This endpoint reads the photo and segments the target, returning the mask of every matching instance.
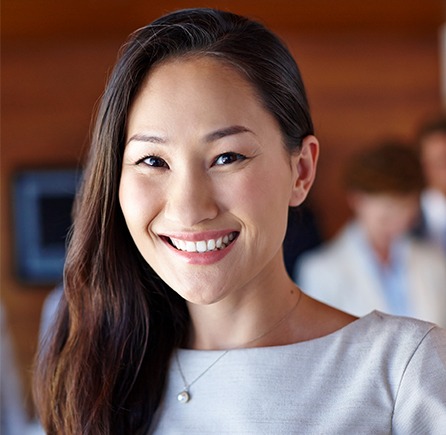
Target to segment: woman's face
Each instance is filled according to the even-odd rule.
[[[119,192],[120,204],[130,233],[143,257],[164,281],[188,301],[200,304],[209,304],[242,293],[236,290],[269,281],[281,259],[281,248],[286,226],[288,205],[296,205],[304,199],[307,190],[299,182],[300,156],[289,156],[284,147],[281,132],[274,118],[263,108],[249,83],[235,70],[212,58],[168,61],[152,70],[130,110]]]

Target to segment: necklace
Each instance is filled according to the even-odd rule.
[[[297,307],[301,299],[302,292],[299,291],[298,299],[292,308],[269,329],[256,337],[238,346],[224,350],[209,366],[194,379],[188,383],[185,376],[180,363],[177,350],[175,353],[175,357],[176,361],[179,371],[181,377],[184,384],[184,388],[177,396],[177,400],[181,403],[185,404],[191,400],[190,387],[194,384],[200,379],[225,356],[232,350],[240,349],[249,345],[266,336],[275,330],[281,324],[286,320]]]

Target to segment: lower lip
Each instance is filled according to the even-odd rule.
[[[190,264],[199,265],[210,265],[216,263],[224,258],[231,250],[237,240],[237,237],[226,248],[219,250],[211,251],[202,253],[182,251],[175,248],[166,240],[162,240],[170,250],[178,256],[185,260]]]

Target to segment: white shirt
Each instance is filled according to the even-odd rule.
[[[421,200],[421,206],[426,225],[428,237],[446,252],[446,196],[434,189],[429,189],[422,193]]]
[[[446,426],[446,331],[432,324],[407,318],[393,317],[376,311],[325,337],[286,346],[231,350],[190,387],[191,401],[185,404],[177,402],[177,394],[183,390],[184,384],[175,359],[171,363],[165,395],[150,433],[167,435],[172,434],[330,434],[403,434],[444,434]],[[191,382],[204,371],[221,355],[221,351],[178,350],[178,357],[187,381]]]
[[[350,223],[329,243],[303,255],[296,266],[299,270],[297,284],[309,295],[341,310],[362,317],[374,309],[392,314],[402,314],[393,311],[381,281],[363,247],[355,223]],[[406,303],[410,310],[404,314],[446,327],[446,256],[441,250],[430,243],[413,238],[409,238],[404,241],[404,255],[400,260],[400,273],[406,274],[404,281],[407,285]]]

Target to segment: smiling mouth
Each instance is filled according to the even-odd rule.
[[[237,232],[232,232],[227,235],[214,239],[203,240],[199,241],[188,241],[167,237],[166,238],[169,244],[178,250],[181,251],[193,253],[203,253],[221,250],[225,249],[228,246],[236,239],[239,233]]]

